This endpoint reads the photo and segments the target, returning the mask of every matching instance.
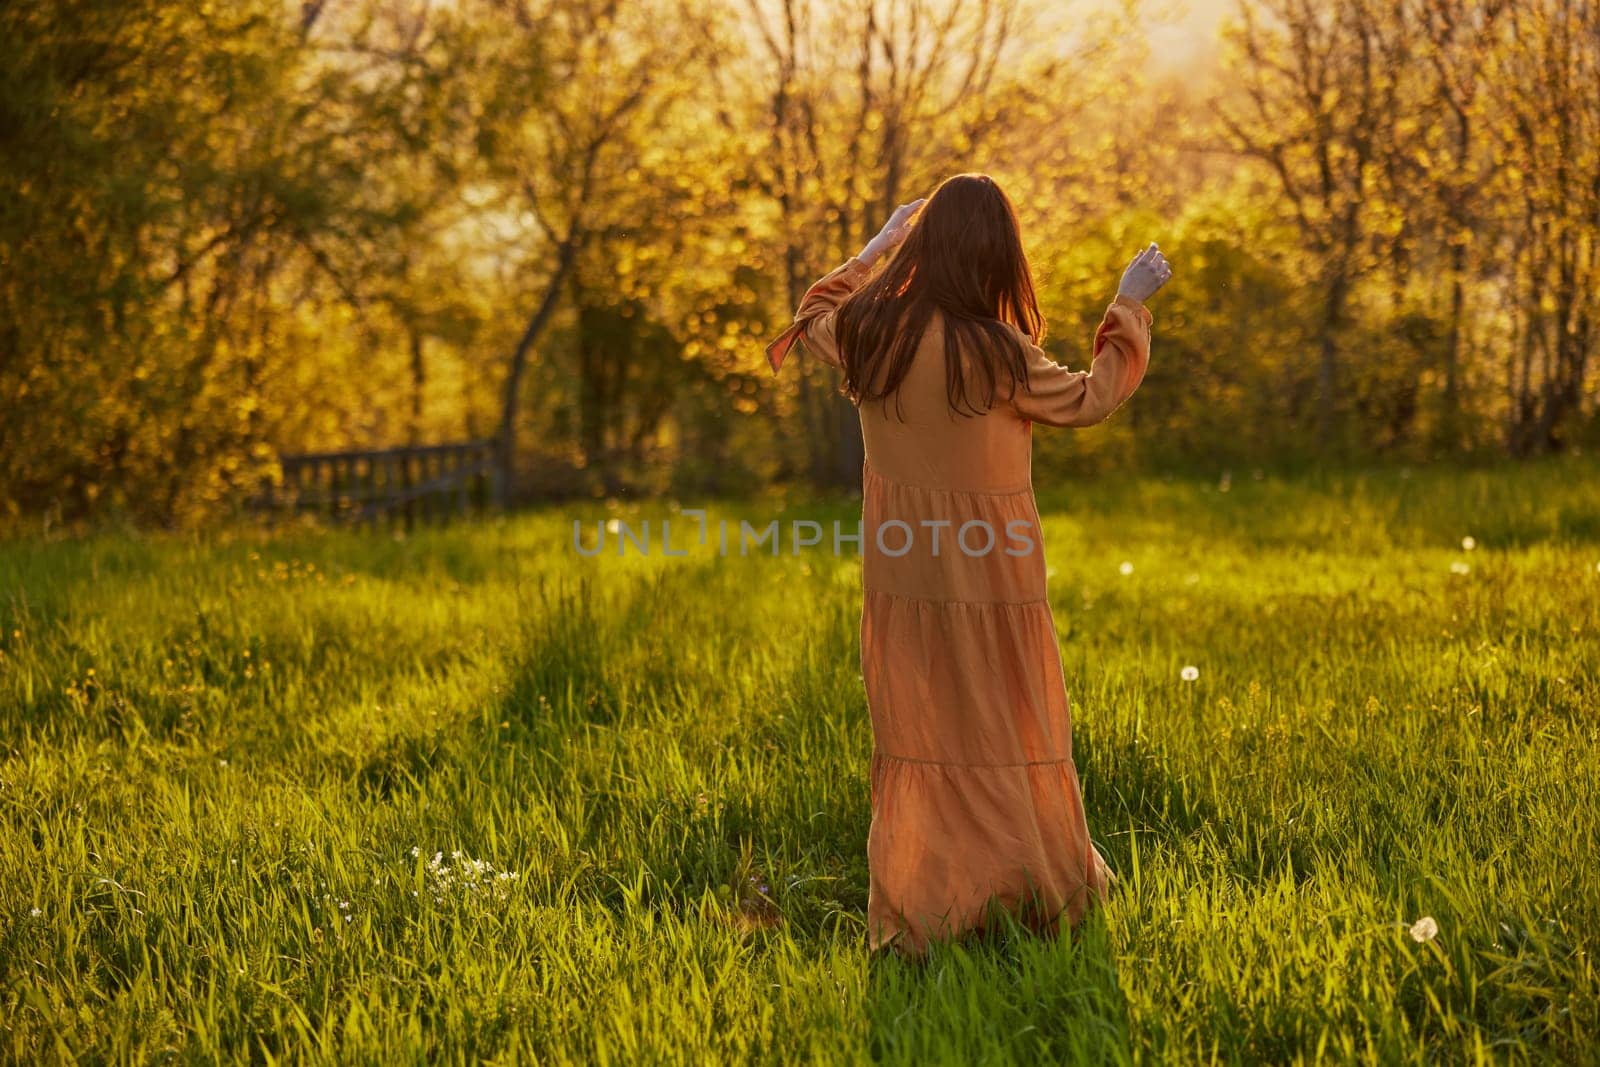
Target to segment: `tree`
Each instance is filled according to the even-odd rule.
[[[1485,90],[1494,53],[1497,25],[1508,5],[1495,0],[1409,0],[1402,8],[1403,21],[1420,31],[1426,63],[1413,125],[1417,135],[1389,154],[1391,186],[1434,233],[1434,242],[1446,250],[1449,308],[1444,350],[1443,438],[1452,445],[1460,444],[1463,349],[1469,288],[1474,280],[1472,256],[1476,232],[1490,221],[1481,192],[1492,179],[1492,156],[1487,150],[1487,127],[1495,118],[1490,97]]]
[[[1580,409],[1597,326],[1595,308],[1600,290],[1600,91],[1600,7],[1580,0],[1538,0],[1509,7],[1506,40],[1495,75],[1506,112],[1495,129],[1505,203],[1516,212],[1506,220],[1519,306],[1519,342],[1508,352],[1506,373],[1510,404],[1506,433],[1509,451],[1519,456],[1562,448],[1566,424]]]
[[[1087,97],[1087,72],[1104,53],[1098,25],[1077,39],[1058,27],[1060,52],[1047,48],[1042,6],[1020,0],[989,0],[968,4],[937,4],[922,0],[858,0],[825,8],[801,0],[749,1],[758,49],[749,81],[729,79],[732,94],[759,102],[765,114],[753,120],[734,110],[735,123],[757,122],[767,130],[768,146],[758,172],[760,188],[777,206],[785,301],[791,310],[814,277],[863,246],[899,202],[927,194],[939,179],[968,169],[1004,170],[1005,148],[1024,149]],[[860,476],[861,442],[853,408],[832,387],[832,374],[803,360],[798,370],[800,407],[807,431],[810,478],[820,484],[849,484]]]
[[[498,437],[501,500],[512,495],[524,385],[532,352],[552,321],[563,291],[575,284],[581,258],[612,231],[650,222],[616,217],[617,208],[651,207],[626,194],[638,177],[641,152],[649,136],[670,136],[674,108],[690,94],[715,42],[708,19],[692,4],[677,2],[623,4],[617,0],[497,0],[483,10],[502,37],[498,48],[480,40],[477,61],[490,63],[480,140],[497,207],[532,224],[515,252],[530,272],[542,274],[532,310],[511,352],[504,379]],[[602,369],[590,361],[611,358],[589,346],[580,349],[584,386],[579,395],[580,415],[586,426],[581,446],[591,454],[599,452],[604,413],[595,408],[610,394],[593,387]]]
[[[0,446],[6,500],[71,516],[110,506],[175,523],[207,512],[256,485],[270,468],[278,431],[321,405],[360,414],[355,399],[374,395],[340,380],[340,326],[363,319],[398,248],[418,260],[424,243],[416,224],[437,194],[435,135],[442,126],[438,71],[423,61],[428,42],[395,22],[397,8],[375,4],[344,8],[338,21],[316,5],[291,19],[280,4],[247,2],[222,8],[142,0],[127,4],[58,0],[2,10],[0,35],[12,75],[0,89],[5,166],[0,171],[0,232],[8,268],[0,285],[0,316],[8,324],[0,380]],[[374,158],[407,172],[407,182],[380,180]]]
[[[1317,434],[1324,447],[1332,443],[1339,376],[1341,335],[1347,324],[1352,291],[1358,277],[1372,262],[1377,235],[1368,220],[1376,193],[1374,164],[1393,140],[1399,102],[1397,77],[1401,48],[1390,13],[1372,0],[1241,0],[1240,21],[1230,27],[1229,38],[1238,51],[1230,68],[1241,100],[1221,99],[1215,112],[1236,150],[1266,164],[1289,208],[1300,235],[1310,276],[1321,303],[1315,385]]]

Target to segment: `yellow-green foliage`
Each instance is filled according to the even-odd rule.
[[[487,438],[507,426],[514,497],[745,492],[779,481],[839,488],[857,477],[862,456],[833,369],[801,357],[774,378],[762,354],[808,284],[864,246],[895,208],[964,170],[991,173],[1015,203],[1055,356],[1084,370],[1096,325],[1131,254],[1159,240],[1176,273],[1154,301],[1155,351],[1141,392],[1101,435],[1054,439],[1047,470],[1171,469],[1188,461],[1538,454],[1600,444],[1596,410],[1600,291],[1600,9],[1587,0],[1227,1],[1229,31],[1171,46],[1170,5],[1121,0],[819,3],[551,0],[318,0],[34,0],[0,7],[0,517],[114,518],[185,527],[214,522],[278,474],[277,454]]]

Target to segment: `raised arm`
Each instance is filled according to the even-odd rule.
[[[1093,425],[1106,419],[1136,390],[1144,377],[1150,354],[1152,314],[1141,301],[1120,293],[1107,309],[1095,334],[1089,371],[1071,371],[1051,359],[1043,350],[1024,336],[1029,354],[1027,386],[1019,382],[1011,403],[1021,417],[1051,426],[1078,427]]]
[[[834,327],[834,314],[840,304],[864,282],[871,267],[878,259],[901,243],[917,211],[926,200],[920,199],[898,207],[881,229],[860,252],[812,284],[802,298],[792,323],[766,347],[767,358],[775,374],[792,346],[803,340],[807,349],[837,368],[841,363]]]
[[[775,373],[792,347],[803,340],[807,349],[829,364],[839,367],[840,357],[834,331],[834,314],[841,303],[863,283],[870,268],[869,263],[857,255],[848,260],[812,284],[802,298],[791,325],[766,347],[767,358]]]

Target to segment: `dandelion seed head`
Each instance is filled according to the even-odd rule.
[[[1438,924],[1432,916],[1424,916],[1411,925],[1409,929],[1409,935],[1415,942],[1422,943],[1430,941],[1438,935]]]
[[[1185,665],[1180,672],[1180,678],[1186,682],[1191,682],[1197,680],[1199,676],[1199,671],[1196,665]]]
[[[1123,561],[1119,566],[1119,571],[1123,576],[1127,576],[1133,574],[1133,564],[1129,561]]]
[[[621,526],[620,520],[613,518],[606,522],[606,529],[608,533],[615,534],[619,533]]]
[[[1473,551],[1476,547],[1476,543],[1475,538],[1469,535],[1462,538],[1461,546],[1464,551]]]
[[[1460,560],[1451,562],[1449,569],[1452,574],[1461,575],[1465,575],[1469,574],[1471,569],[1469,565]]]

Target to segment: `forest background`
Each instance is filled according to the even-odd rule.
[[[894,209],[958,171],[992,173],[1018,205],[1057,359],[1084,368],[1093,328],[1130,254],[1157,239],[1176,272],[1155,302],[1155,354],[1138,402],[1094,433],[1040,437],[1036,477],[1103,470],[1518,458],[1600,445],[1592,354],[1600,337],[1600,6],[1580,0],[1246,0],[1180,4],[898,0],[319,0],[39,0],[0,9],[0,517],[197,524],[221,518],[272,480],[280,453],[494,438],[515,500],[643,494],[738,494],[779,482],[844,487],[859,479],[860,434],[828,368],[804,357],[775,379],[761,354],[810,281],[858,250]]]

